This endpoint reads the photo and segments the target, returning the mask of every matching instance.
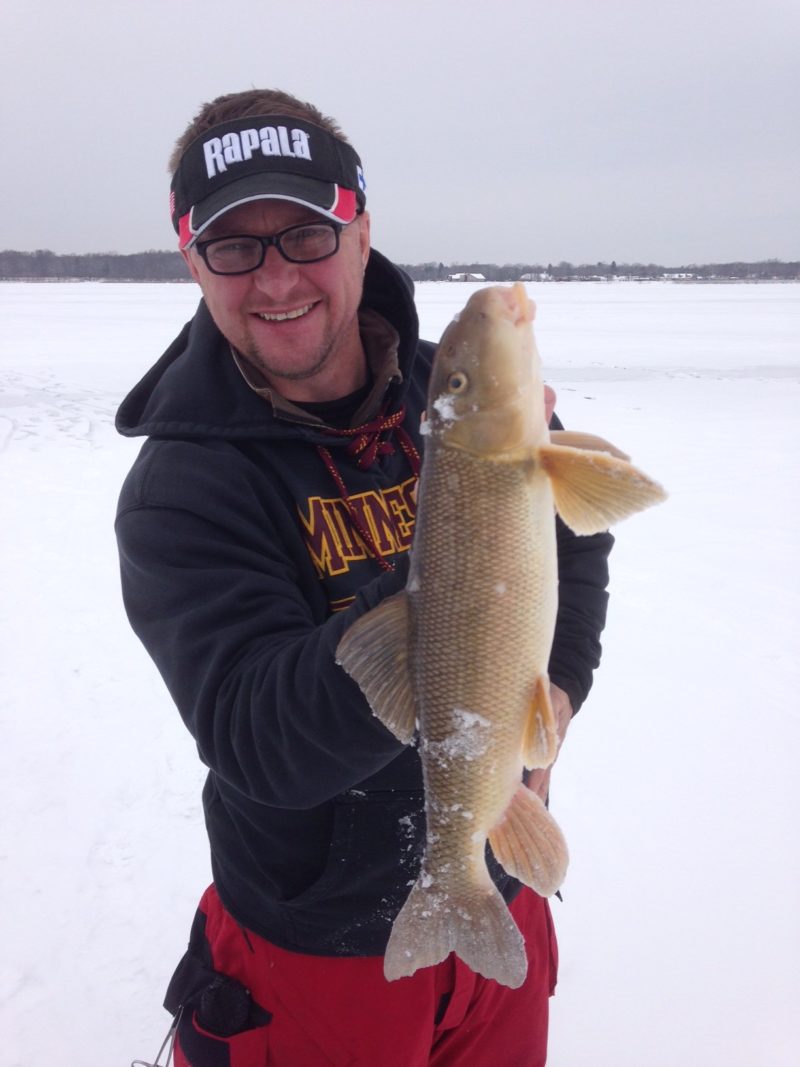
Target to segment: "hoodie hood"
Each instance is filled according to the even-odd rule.
[[[313,439],[326,440],[324,428],[276,416],[271,404],[255,393],[245,381],[233,357],[230,345],[215,325],[203,299],[195,315],[161,357],[121,403],[116,420],[116,428],[123,436],[167,436],[171,438],[270,438],[303,435]],[[397,357],[402,379],[391,383],[387,390],[388,410],[395,411],[403,402],[418,340],[418,320],[413,298],[413,281],[373,248],[367,264],[361,308],[377,312],[392,325],[401,338]]]

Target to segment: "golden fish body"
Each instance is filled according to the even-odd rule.
[[[562,444],[553,444],[546,424],[542,382],[531,327],[533,309],[522,286],[479,290],[442,337],[431,378],[426,443],[409,580],[405,591],[384,601],[345,632],[336,654],[339,661],[358,682],[376,714],[401,740],[410,741],[417,726],[426,793],[426,846],[421,873],[393,927],[385,958],[385,975],[392,980],[438,962],[454,950],[474,971],[514,988],[523,983],[527,967],[523,939],[485,866],[486,839],[505,870],[544,896],[556,891],[566,873],[567,851],[561,831],[538,797],[522,783],[523,769],[550,765],[559,745],[546,674],[557,610],[557,558],[554,511],[560,495],[569,520],[584,533],[606,528],[608,520],[659,500],[664,493],[607,443],[581,435],[561,434]]]
[[[427,891],[411,901],[395,926],[386,959],[387,978],[406,973],[408,963],[423,966],[443,958],[453,947],[473,969],[513,987],[523,982],[527,964],[522,939],[486,869],[485,844],[519,792],[520,818],[536,837],[535,854],[524,859],[530,868],[514,870],[508,856],[503,865],[546,896],[558,889],[566,870],[567,850],[559,830],[537,796],[521,785],[523,763],[547,765],[555,755],[555,722],[543,699],[541,709],[533,707],[536,679],[545,679],[557,604],[552,496],[545,478],[532,490],[521,470],[512,464],[492,464],[456,450],[441,449],[428,468],[424,499],[443,502],[429,528],[422,507],[409,589],[411,627],[410,639],[426,797],[427,841],[421,881]],[[542,755],[523,760],[523,740],[531,715]],[[425,931],[411,957],[401,930],[413,922]],[[448,922],[426,920],[432,900],[462,930],[452,931]],[[464,505],[471,521],[465,529]]]

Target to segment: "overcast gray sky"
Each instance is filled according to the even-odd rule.
[[[638,261],[669,264],[763,258],[800,259],[800,3],[796,0],[499,0],[135,0],[3,0],[0,18],[0,132],[2,136],[0,248],[127,252],[175,246],[168,215],[167,159],[173,143],[204,100],[251,86],[283,88],[313,102],[338,119],[364,160],[375,245],[397,261],[575,262]]]

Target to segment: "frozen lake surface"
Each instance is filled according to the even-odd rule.
[[[609,437],[670,490],[670,501],[617,527],[604,662],[553,774],[552,807],[568,838],[572,859],[562,904],[553,902],[561,949],[560,981],[552,1016],[550,1067],[792,1067],[797,1062],[800,935],[800,838],[796,826],[800,740],[798,455],[800,451],[800,285],[529,284],[538,306],[536,337],[565,425]],[[127,625],[121,604],[112,523],[119,486],[140,445],[113,432],[115,407],[193,313],[199,295],[193,285],[31,284],[0,284],[0,473],[3,503],[0,697],[3,737],[0,764],[3,814],[0,1024],[5,1067],[71,1063],[107,1067],[154,1055],[169,1021],[159,1005],[168,979],[184,949],[196,903],[210,877],[200,803],[203,768],[154,668]],[[474,287],[428,282],[417,287],[423,335],[436,339]]]

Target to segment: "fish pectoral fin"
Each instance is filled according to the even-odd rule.
[[[629,461],[630,457],[608,441],[596,435],[577,431],[559,430],[551,430],[549,434],[551,443],[563,447],[569,447],[593,451],[606,452],[622,460]]]
[[[408,743],[413,736],[416,724],[416,708],[410,681],[408,658],[409,623],[407,594],[403,590],[381,602],[378,606],[359,618],[344,634],[337,647],[336,660],[357,683],[366,697],[373,712],[400,741]]]
[[[522,763],[528,769],[549,767],[555,759],[558,747],[558,734],[557,723],[550,698],[549,681],[546,675],[538,675],[535,680],[522,736]]]
[[[568,864],[568,850],[562,831],[539,797],[521,783],[500,822],[490,832],[488,836],[494,855],[506,872],[531,888],[541,896],[551,896],[563,883]]]
[[[603,451],[591,451],[554,444],[539,446],[538,452],[539,464],[550,478],[556,509],[563,520],[576,534],[585,535],[596,533],[606,529],[612,524],[665,499],[667,495],[661,486],[628,462]]]

